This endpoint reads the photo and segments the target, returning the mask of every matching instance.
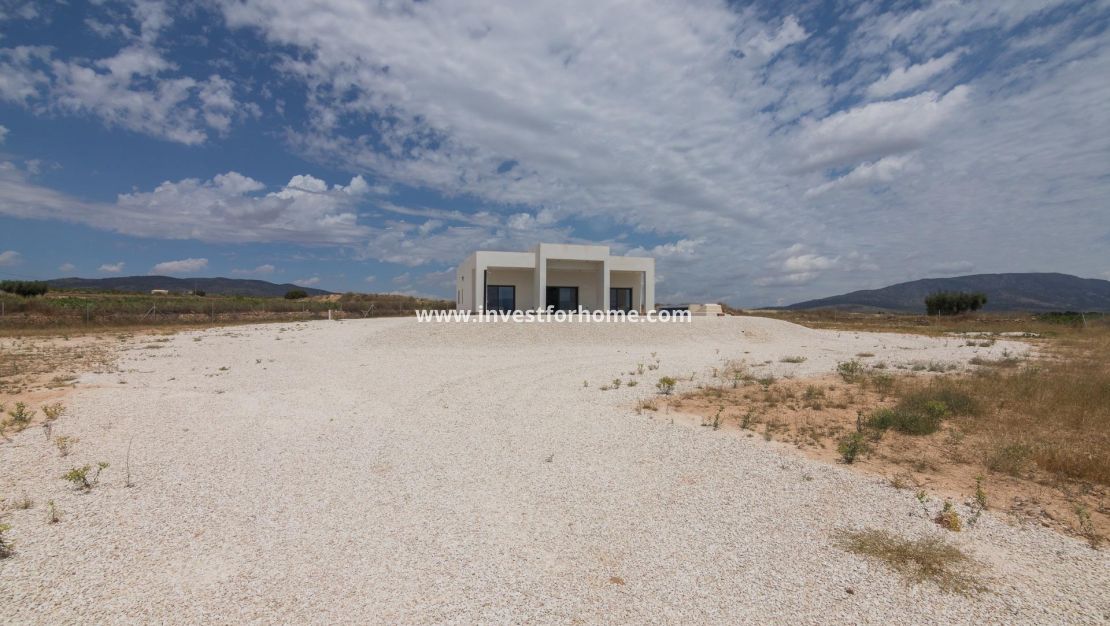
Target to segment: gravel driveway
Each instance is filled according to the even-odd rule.
[[[699,319],[690,324],[418,324],[412,319],[276,324],[179,333],[170,342],[126,352],[118,373],[86,375],[54,432],[79,438],[72,454],[63,459],[35,428],[0,446],[0,497],[29,495],[36,507],[5,512],[18,554],[0,562],[0,621],[7,623],[516,623],[732,623],[1104,622],[1110,619],[1110,558],[1078,541],[1038,527],[1017,527],[989,514],[969,533],[947,533],[926,519],[913,495],[868,477],[784,453],[773,444],[679,423],[662,414],[638,415],[631,409],[661,375],[701,376],[727,358],[744,359],[780,376],[827,373],[862,350],[890,364],[989,357],[1025,349],[1015,342],[970,349],[963,340],[809,330],[776,319]],[[836,529],[878,527],[909,536],[943,532],[984,564],[990,591],[970,597],[946,593],[928,584],[908,586],[883,566],[840,550],[830,537]],[[71,467],[99,461],[111,464],[90,494],[75,493],[59,476]],[[661,363],[636,387],[602,392],[598,387],[652,359],[653,351]],[[61,523],[47,523],[48,500],[61,510]],[[124,485],[128,443],[133,487]],[[787,355],[807,355],[802,364],[779,363]]]

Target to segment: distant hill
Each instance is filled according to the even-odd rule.
[[[179,278],[164,276],[130,276],[93,279],[79,278],[60,278],[46,281],[52,289],[75,289],[148,293],[154,289],[163,289],[177,293],[188,292],[196,289],[214,295],[269,296],[282,296],[290,290],[299,289],[310,295],[326,295],[332,292],[289,284],[277,284],[260,280],[221,278]]]
[[[938,291],[961,291],[986,293],[988,300],[985,311],[1110,311],[1110,280],[1086,279],[1059,273],[1004,273],[1000,274],[983,274],[944,278],[930,278],[901,283],[879,289],[857,291],[846,294],[797,303],[782,308],[790,310],[828,308],[855,310],[884,310],[925,313],[924,297]]]

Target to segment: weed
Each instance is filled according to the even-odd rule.
[[[66,408],[61,402],[57,402],[41,407],[44,415],[48,421],[54,421],[64,414]]]
[[[1019,443],[1012,443],[998,447],[988,458],[986,464],[989,470],[1016,476],[1023,474],[1030,468],[1033,452],[1030,446]]]
[[[941,511],[934,520],[940,526],[954,532],[959,532],[962,528],[962,524],[960,516],[953,506],[951,501],[946,500]]]
[[[1102,538],[1096,531],[1092,522],[1089,510],[1083,505],[1077,505],[1075,508],[1080,532],[1088,541],[1089,545],[1093,548],[1097,549]]]
[[[786,363],[790,363],[799,364],[805,362],[808,358],[804,356],[785,356],[780,359],[780,362]]]
[[[99,462],[94,472],[89,464],[79,468],[73,468],[61,477],[71,482],[77,488],[86,491],[90,491],[98,484],[101,472],[110,465],[105,462]],[[90,477],[90,471],[92,471],[92,475]]]
[[[8,413],[12,421],[17,427],[21,427],[27,424],[32,419],[36,412],[33,410],[29,410],[25,402],[17,402],[12,409]]]
[[[59,452],[61,457],[65,457],[69,455],[73,447],[79,440],[78,438],[69,436],[56,436],[54,440],[55,445]]]
[[[874,411],[865,422],[866,426],[878,430],[892,429],[904,434],[917,435],[926,435],[936,432],[939,428],[942,419],[935,414],[929,414],[912,412],[897,408],[885,408]]]
[[[770,386],[774,384],[776,380],[773,375],[764,376],[756,380],[762,386],[764,390],[767,390]]]
[[[5,533],[11,529],[11,525],[0,523],[0,559],[9,558],[13,553],[13,545],[11,541],[5,537]]]
[[[870,358],[875,356],[875,354],[874,353],[866,352],[861,352],[856,354],[856,357],[861,358]]]
[[[637,412],[641,413],[645,410],[658,411],[658,407],[656,401],[653,399],[643,399],[638,402],[636,408]]]
[[[603,391],[607,391],[611,389],[612,388],[608,385],[601,385],[603,386],[599,387],[599,390]]]
[[[588,381],[584,380],[583,383],[583,388],[588,388],[589,386],[589,385]]]
[[[60,522],[60,512],[52,499],[48,503],[48,523],[55,524]]]
[[[638,385],[638,381],[633,379],[628,381],[627,386],[630,387],[634,387]]]
[[[673,392],[677,382],[674,378],[669,376],[660,378],[656,385],[662,395],[671,395]]]
[[[613,389],[617,389],[621,387],[622,382],[620,378],[615,378],[612,382],[611,386]]]
[[[20,498],[12,502],[12,507],[16,509],[23,510],[27,510],[33,508],[34,504],[33,500],[28,496],[25,495]]]
[[[915,540],[901,538],[886,531],[872,529],[852,532],[840,532],[836,538],[841,547],[851,552],[879,560],[903,576],[908,582],[915,583],[931,581],[944,591],[960,593],[967,593],[984,589],[974,573],[978,566],[956,546],[938,537],[927,537]]]
[[[837,446],[837,450],[845,464],[853,464],[855,460],[869,451],[870,446],[865,436],[862,432],[854,432],[840,439]]]

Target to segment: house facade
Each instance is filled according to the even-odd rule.
[[[588,311],[607,310],[636,311],[642,314],[655,309],[655,288],[654,259],[645,257],[612,256],[608,246],[599,246],[539,243],[527,252],[477,251],[468,256],[456,270],[457,310],[488,311],[541,310],[550,306],[557,310],[575,311],[579,306]]]

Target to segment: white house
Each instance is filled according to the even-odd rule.
[[[491,310],[539,310],[552,306],[557,310],[574,311],[580,306],[586,310],[616,310],[645,312],[654,310],[654,258],[611,256],[608,246],[596,246],[540,243],[527,252],[475,251],[457,269],[457,309],[470,311]]]

